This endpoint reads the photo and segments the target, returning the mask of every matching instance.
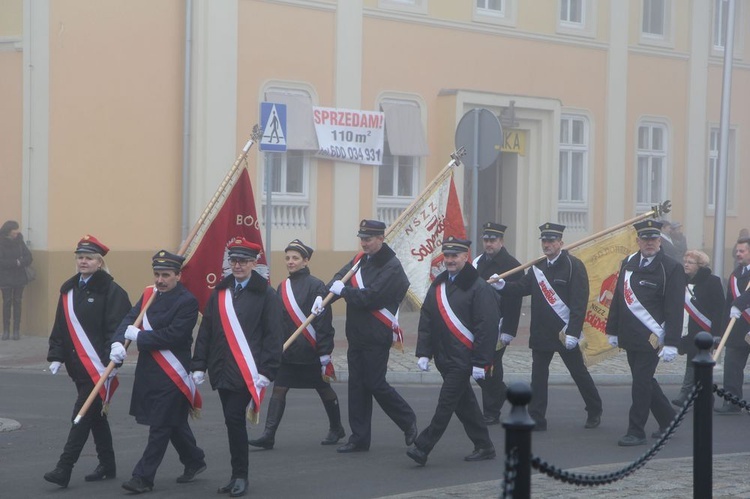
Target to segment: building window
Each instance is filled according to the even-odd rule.
[[[645,34],[653,36],[657,38],[666,38],[667,34],[667,0],[643,0],[643,22],[640,30]]]
[[[714,50],[723,51],[724,49],[726,38],[727,15],[728,9],[727,2],[723,0],[714,0],[713,19],[713,46]]]
[[[504,16],[505,12],[504,7],[505,0],[476,0],[476,6],[478,10],[482,13],[486,15],[491,15]]]
[[[637,211],[648,210],[652,205],[662,203],[666,197],[666,174],[668,153],[667,144],[667,131],[664,125],[656,123],[642,123],[638,128],[637,161]]]
[[[718,128],[711,128],[709,139],[709,153],[707,179],[707,208],[711,213],[715,208],[716,193],[719,161],[720,135]],[[734,210],[735,197],[734,194],[735,176],[734,155],[733,153],[735,137],[734,130],[729,130],[727,173],[726,177],[727,181],[727,210]]]
[[[584,0],[560,0],[560,22],[567,25],[571,25],[575,26],[584,24]]]
[[[382,9],[407,12],[421,14],[427,14],[427,0],[379,0],[378,5]]]
[[[574,230],[587,230],[588,224],[587,181],[588,173],[589,141],[589,130],[588,121],[584,116],[563,115],[561,119],[560,130],[559,161],[558,214],[558,219],[562,223]]]
[[[475,22],[485,23],[508,26],[514,26],[516,21],[516,9],[515,2],[518,0],[475,0],[472,17]]]

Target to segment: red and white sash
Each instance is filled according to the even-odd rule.
[[[94,384],[98,382],[105,370],[105,367],[82,326],[76,315],[73,304],[73,291],[72,289],[63,296],[62,303],[69,333],[77,354],[88,374]],[[117,376],[106,380],[99,393],[105,405],[109,403],[119,383]]]
[[[685,295],[685,303],[684,307],[686,312],[690,317],[693,320],[698,324],[703,331],[710,332],[713,322],[700,311],[692,300],[692,295],[686,286]]]
[[[658,323],[638,299],[632,288],[630,281],[633,271],[627,270],[624,277],[624,297],[626,304],[633,315],[654,334],[658,337],[659,341],[663,344],[664,340],[664,325]]]
[[[393,345],[402,350],[403,350],[403,332],[398,323],[398,308],[395,315],[390,312],[387,308],[383,308],[375,311],[371,311],[371,314],[377,318],[381,322],[392,329],[392,337]],[[355,274],[350,278],[353,285],[360,289],[365,289],[360,267]],[[354,262],[355,264],[361,259],[364,254],[360,253],[355,257]]]
[[[440,315],[447,327],[456,338],[470,350],[473,350],[474,335],[460,320],[453,311],[447,298],[446,291],[446,283],[444,282],[437,285],[436,292],[436,299]]]
[[[733,273],[730,277],[730,288],[732,292],[733,299],[737,299],[743,292],[739,289],[736,276]],[[750,308],[743,310],[742,314],[746,321],[750,322]]]
[[[252,398],[252,409],[254,413],[259,413],[261,404],[265,393],[265,388],[257,390],[256,383],[260,375],[255,361],[233,305],[232,293],[225,289],[218,291],[218,299],[219,313],[225,335],[230,349]]]
[[[553,310],[564,323],[566,328],[570,318],[570,309],[562,300],[549,282],[541,269],[540,269],[536,265],[532,266],[534,274],[543,296]]]
[[[297,328],[301,326],[307,318],[297,302],[292,289],[291,279],[287,278],[281,287],[281,295],[283,303],[288,314]],[[304,329],[302,333],[314,349],[316,349],[317,341],[317,337],[316,332],[311,323]]]
[[[192,378],[184,367],[171,350],[163,349],[165,350],[150,351],[150,353],[157,363],[178,388],[185,396],[189,402],[192,408],[198,410],[202,408],[202,398]],[[142,304],[146,304],[155,290],[153,286],[148,286],[144,291],[142,300]],[[148,331],[153,330],[148,318],[148,312],[143,317],[143,331],[139,334],[148,334]]]

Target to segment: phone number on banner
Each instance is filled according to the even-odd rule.
[[[366,164],[378,165],[382,164],[382,150],[379,148],[369,148],[354,146],[343,146],[331,145],[327,147],[319,149],[317,156],[331,158],[351,162]]]

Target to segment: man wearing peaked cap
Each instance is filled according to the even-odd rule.
[[[424,371],[429,370],[428,363],[432,358],[443,379],[436,410],[429,426],[416,438],[414,447],[407,450],[407,455],[420,465],[425,465],[429,454],[443,434],[453,414],[457,415],[474,446],[473,452],[464,458],[468,461],[477,461],[495,458],[496,453],[470,382],[472,377],[476,380],[482,380],[491,366],[497,338],[498,310],[495,294],[492,289],[479,275],[475,268],[467,263],[471,241],[451,237],[442,240],[442,248],[446,270],[437,276],[429,288],[421,309],[416,352],[418,367]]]
[[[632,401],[626,434],[617,442],[621,447],[646,444],[645,426],[651,411],[659,425],[659,430],[653,436],[659,436],[675,416],[675,412],[654,376],[660,357],[666,362],[671,362],[676,358],[682,332],[684,309],[684,297],[687,281],[683,266],[661,251],[660,221],[648,219],[634,224],[639,251],[629,256],[622,261],[608,316],[606,332],[610,345],[625,349],[632,376]]]
[[[499,291],[494,290],[495,295],[499,304],[500,320],[498,341],[496,345],[493,360],[493,368],[484,379],[477,381],[482,390],[483,411],[485,423],[489,425],[499,424],[501,408],[505,401],[507,388],[503,380],[504,373],[502,359],[508,345],[516,335],[521,313],[522,297],[509,295],[501,298]],[[507,250],[504,245],[504,237],[507,226],[498,223],[488,222],[483,225],[483,241],[484,252],[474,259],[473,264],[482,279],[495,281],[502,274],[521,265]],[[522,273],[518,272],[508,276],[507,281],[517,281],[522,277]]]
[[[130,412],[138,424],[149,426],[147,443],[142,456],[133,469],[131,478],[122,484],[122,488],[132,493],[143,493],[153,489],[156,473],[171,441],[184,467],[184,473],[176,479],[178,483],[190,482],[199,473],[206,469],[205,453],[198,445],[188,422],[188,413],[199,413],[202,403],[199,392],[189,375],[193,330],[198,318],[198,301],[180,282],[183,257],[165,250],[161,250],[152,256],[154,287],[149,286],[136,304],[124,318],[117,329],[114,340],[121,346],[129,339],[139,351],[131,399]],[[140,328],[133,325],[152,295],[153,300],[146,310]]]
[[[276,377],[281,362],[283,325],[281,300],[265,278],[255,271],[261,246],[237,236],[227,246],[231,273],[216,286],[207,303],[197,338],[191,366],[193,378],[198,384],[203,383],[207,371],[212,389],[218,390],[223,410],[230,454],[231,476],[227,484],[219,488],[218,493],[227,493],[232,497],[244,496],[248,491],[249,447],[245,418],[248,409],[252,418],[257,415],[266,389]],[[256,369],[248,370],[246,366],[254,365]]]
[[[548,393],[549,365],[555,353],[561,357],[577,386],[585,403],[587,417],[584,427],[590,429],[598,427],[601,421],[602,401],[592,378],[584,363],[582,354],[578,344],[581,335],[589,298],[589,282],[586,268],[582,261],[562,249],[564,225],[548,222],[539,227],[542,250],[546,257],[536,264],[518,281],[506,283],[502,278],[492,285],[500,290],[503,298],[510,295],[519,296],[531,295],[531,317],[529,346],[532,350],[532,399],[529,405],[529,413],[536,423],[535,431],[544,431],[548,428],[546,416]]]
[[[394,331],[398,328],[397,319],[398,307],[409,289],[409,281],[395,253],[384,241],[385,224],[381,221],[364,219],[360,222],[358,235],[362,252],[338,271],[328,286],[330,291],[346,302],[346,334],[349,345],[347,355],[349,374],[348,388],[349,416],[351,434],[348,442],[337,448],[337,452],[344,453],[368,451],[371,443],[371,425],[373,398],[404,433],[406,445],[411,445],[417,435],[416,416],[411,407],[386,380],[387,365],[391,346],[394,341]],[[356,278],[344,284],[341,280],[361,257],[361,266]]]

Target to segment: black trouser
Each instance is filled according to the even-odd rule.
[[[669,401],[662,391],[654,375],[659,359],[657,351],[653,350],[635,351],[627,350],[627,359],[631,370],[632,380],[632,387],[631,391],[632,403],[629,413],[629,423],[627,434],[640,438],[645,438],[645,426],[650,412],[653,414],[661,429],[667,427],[676,414]]]
[[[58,462],[57,466],[64,469],[71,470],[77,461],[88,438],[89,432],[93,435],[96,450],[99,463],[110,469],[115,469],[115,458],[110,427],[106,415],[102,415],[102,399],[97,396],[85,415],[78,424],[73,425],[69,432],[68,438]],[[76,381],[78,395],[74,407],[71,422],[74,420],[94,387],[93,381],[81,382]]]
[[[725,351],[724,366],[724,389],[734,395],[742,399],[743,395],[744,372],[750,352],[750,346],[727,346]]]
[[[222,404],[224,416],[228,437],[232,472],[231,479],[241,478],[247,480],[249,467],[248,452],[249,445],[246,424],[246,409],[252,398],[250,392],[246,390],[240,392],[223,389],[218,389]]]
[[[570,374],[576,384],[585,403],[585,409],[589,415],[598,415],[602,413],[602,401],[593,380],[584,363],[581,351],[578,347],[568,350],[561,344],[553,351],[532,349],[532,377],[531,381],[532,397],[529,406],[529,413],[540,428],[546,426],[546,413],[548,401],[548,389],[549,365],[555,352],[559,354]]]
[[[20,325],[22,308],[22,297],[24,286],[12,287],[2,288],[3,308],[3,323],[4,331],[9,331],[11,322],[11,309],[13,312],[13,331],[17,333],[20,329]]]
[[[467,435],[474,444],[475,449],[494,448],[476,398],[470,383],[471,371],[467,369],[456,369],[442,372],[443,382],[439,396],[436,410],[429,426],[420,433],[415,442],[417,447],[427,453],[431,451],[443,434],[454,412],[463,425]]]
[[[397,425],[403,431],[407,431],[416,420],[416,415],[409,405],[385,379],[389,354],[389,347],[367,349],[349,348],[347,353],[349,370],[348,395],[349,421],[352,433],[348,441],[364,449],[369,449],[371,440],[372,399],[374,398],[384,411]]]
[[[495,351],[493,359],[493,370],[482,380],[477,381],[482,390],[482,397],[483,413],[485,417],[497,418],[500,414],[502,406],[506,399],[507,388],[503,380],[503,370],[502,359],[507,347]]]
[[[186,467],[199,467],[205,463],[205,452],[197,446],[195,438],[186,418],[179,426],[150,426],[148,442],[143,454],[133,471],[133,476],[139,476],[150,485],[153,486],[157,469],[161,463],[170,441],[178,454],[181,463]]]

